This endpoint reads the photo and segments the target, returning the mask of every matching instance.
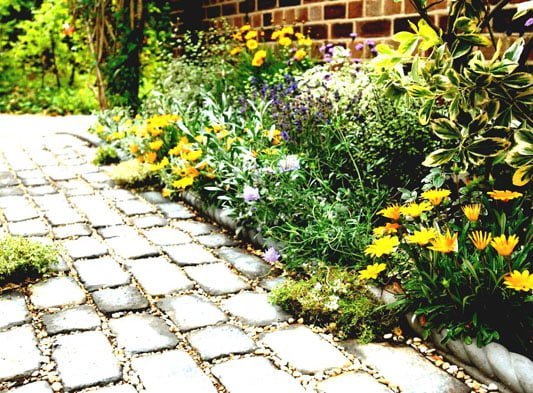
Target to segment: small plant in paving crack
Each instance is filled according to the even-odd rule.
[[[0,240],[0,284],[9,281],[20,281],[28,277],[34,276],[45,273],[51,265],[57,263],[59,255],[57,250],[52,245],[45,245],[39,242],[30,240],[22,237],[6,236]]]

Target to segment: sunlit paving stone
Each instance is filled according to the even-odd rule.
[[[13,292],[7,292],[0,295],[0,330],[23,324],[32,320],[28,311],[24,297],[21,293]]]
[[[14,379],[31,375],[35,370],[39,368],[41,361],[41,354],[37,347],[37,344],[32,327],[28,325],[16,327],[0,333],[0,382]]]

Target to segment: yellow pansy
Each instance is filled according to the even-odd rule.
[[[258,46],[259,45],[258,41],[254,39],[251,39],[246,42],[247,49],[248,48],[250,50],[255,50]]]
[[[258,32],[254,30],[249,30],[244,37],[247,40],[249,40],[257,38],[258,34]]]

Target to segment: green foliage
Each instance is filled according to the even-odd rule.
[[[40,2],[26,1],[17,2],[13,0],[0,5],[0,13],[16,16],[0,29],[0,46],[2,53],[0,60],[0,111],[27,112],[36,112],[43,111],[60,114],[73,113],[86,113],[96,109],[96,100],[89,86],[93,83],[93,77],[89,74],[91,62],[87,61],[88,57],[82,25],[72,22],[66,1],[45,0]]]
[[[101,146],[97,148],[93,162],[96,165],[108,165],[120,162],[120,158],[118,152],[114,147],[110,146]]]
[[[109,170],[109,174],[112,179],[118,186],[122,186],[132,188],[142,187],[153,183],[152,174],[148,165],[137,160],[133,159],[134,160],[123,161],[116,165],[112,166]]]
[[[0,240],[0,283],[10,281],[19,281],[36,275],[45,273],[51,265],[57,263],[59,254],[56,249],[49,245],[45,245],[25,238],[18,237],[7,236]]]
[[[309,323],[325,327],[342,337],[355,337],[359,342],[364,343],[374,341],[392,328],[397,321],[392,314],[388,311],[357,281],[353,272],[340,268],[319,266],[311,272],[310,277],[302,278],[290,278],[273,289],[270,298],[272,302],[280,306],[287,311],[303,317]]]

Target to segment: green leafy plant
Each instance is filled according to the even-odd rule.
[[[59,255],[56,249],[50,245],[46,245],[21,237],[6,236],[0,240],[0,283],[11,281],[19,281],[23,279],[47,272],[50,266],[57,263]]]
[[[108,165],[120,162],[120,158],[118,152],[114,147],[110,146],[101,146],[97,148],[93,162],[96,165]]]
[[[274,288],[270,297],[271,301],[287,311],[301,316],[308,322],[319,326],[323,326],[342,337],[356,337],[358,341],[364,343],[375,341],[384,333],[388,331],[398,322],[389,310],[385,309],[358,281],[353,272],[342,268],[329,267],[321,265],[310,271],[310,276],[305,278],[289,278]]]

